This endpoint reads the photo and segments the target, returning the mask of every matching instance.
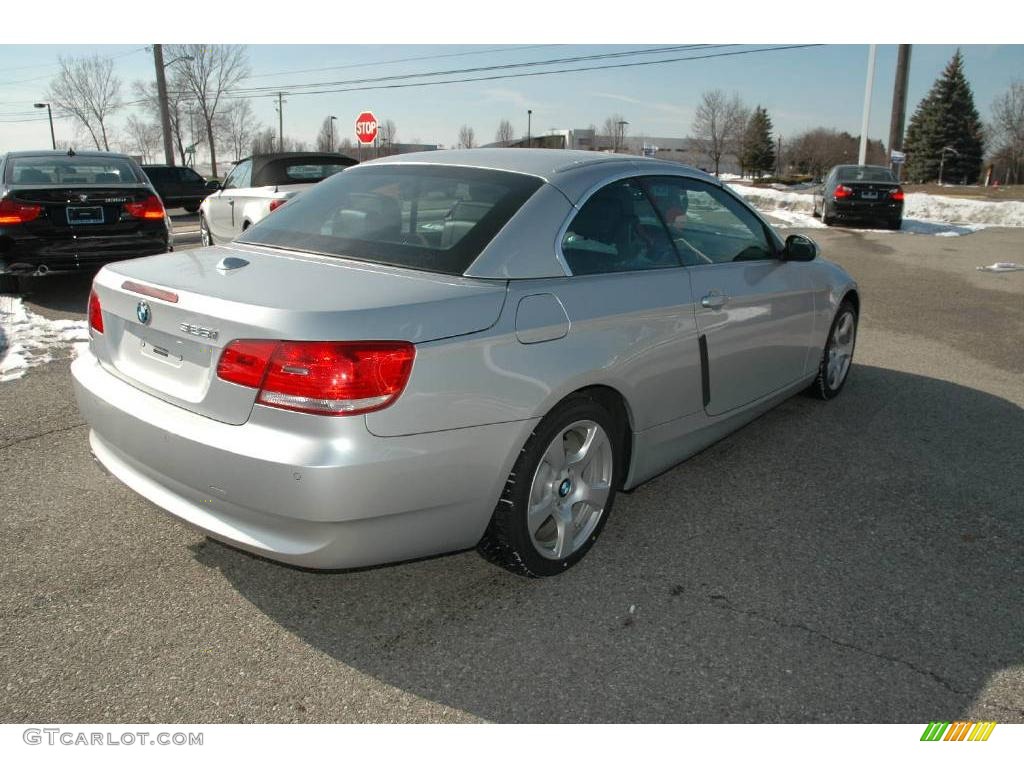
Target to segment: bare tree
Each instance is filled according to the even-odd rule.
[[[378,144],[381,150],[380,154],[386,156],[392,154],[392,148],[397,136],[397,127],[394,121],[390,119],[386,119],[378,122]]]
[[[121,80],[114,75],[112,59],[95,55],[90,57],[71,58],[59,57],[59,72],[50,83],[47,100],[57,107],[72,115],[88,132],[98,150],[109,150],[110,140],[106,123],[110,116],[122,106],[120,94]]]
[[[172,135],[172,140],[183,165],[186,161],[186,145],[193,143],[190,136],[188,92],[179,73],[173,73],[167,85],[168,112]],[[133,96],[153,122],[160,123],[160,105],[155,81],[135,81],[132,86]]]
[[[750,111],[744,107],[737,93],[729,97],[722,91],[718,89],[702,93],[701,101],[697,108],[692,128],[693,136],[699,148],[714,163],[714,173],[718,175],[722,156],[728,152],[738,152]]]
[[[341,139],[339,146],[339,150],[353,150],[353,141],[348,137],[346,136]]]
[[[215,128],[215,134],[222,139],[228,151],[233,154],[235,162],[239,161],[249,146],[260,128],[260,123],[255,120],[250,102],[245,99],[238,99],[228,103],[226,107],[218,116]]]
[[[616,113],[606,118],[602,126],[602,133],[610,143],[612,151],[617,152],[623,149],[625,145],[626,127],[628,123],[621,114]]]
[[[222,100],[227,91],[249,74],[249,68],[246,47],[234,45],[187,44],[166,46],[165,57],[178,60],[173,64],[175,74],[181,78],[184,88],[196,104],[205,124],[210,153],[212,176],[217,177],[215,125],[218,112],[223,106]]]
[[[996,99],[992,106],[992,122],[988,130],[993,148],[993,157],[1002,168],[1006,183],[1019,183],[1024,175],[1024,81],[1018,80],[1012,82],[1007,92]]]
[[[323,121],[316,137],[316,150],[322,152],[335,152],[337,138],[334,134],[334,127],[332,117],[326,116]]]
[[[126,136],[125,142],[132,153],[136,153],[142,157],[144,162],[151,162],[154,157],[159,154],[162,144],[161,128],[158,124],[141,119],[135,115],[131,115],[128,119],[125,126]]]
[[[257,131],[252,140],[251,151],[253,155],[266,154],[272,153],[277,151],[276,136],[272,128],[268,127],[262,130]]]
[[[511,123],[508,119],[502,119],[499,124],[495,137],[495,141],[505,146],[511,143],[515,139],[514,129]]]
[[[475,132],[473,128],[467,125],[462,125],[459,132],[458,144],[459,148],[474,148],[476,145],[475,136]]]

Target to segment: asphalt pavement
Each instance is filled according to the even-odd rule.
[[[1024,231],[991,229],[959,238],[843,230],[809,231],[861,284],[863,308],[854,368],[842,396],[829,404],[799,396],[631,494],[621,494],[601,540],[577,567],[554,579],[527,581],[489,565],[472,552],[359,571],[327,574],[292,569],[222,546],[176,521],[104,473],[89,453],[86,429],[74,405],[67,360],[55,360],[0,388],[0,721],[243,722],[397,721],[914,722],[971,718],[1024,723],[1024,314],[1024,272],[982,273],[975,266],[1021,258]],[[28,306],[49,317],[82,317],[89,284],[87,276],[31,281]]]

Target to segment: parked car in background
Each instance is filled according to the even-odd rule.
[[[783,240],[759,214],[715,178],[675,163],[624,155],[545,149],[475,149],[398,155],[363,164],[320,183],[245,232],[235,243],[108,266],[97,275],[89,304],[91,342],[72,365],[78,408],[89,424],[91,450],[110,472],[151,501],[215,538],[271,558],[313,568],[356,567],[478,546],[483,556],[521,575],[558,575],[585,555],[606,525],[618,489],[632,489],[754,419],[801,389],[827,400],[840,394],[851,368],[860,302],[855,282],[843,269],[820,258],[815,243],[798,233]]]
[[[196,213],[206,196],[220,187],[216,181],[209,182],[192,168],[166,165],[141,165],[143,170],[159,194],[166,208],[183,208],[189,212]]]
[[[813,215],[820,218],[828,226],[841,221],[850,222],[871,223],[884,228],[901,229],[904,201],[904,190],[888,167],[877,166],[839,165],[832,169],[820,187],[813,194]]]
[[[239,161],[220,187],[202,202],[200,216],[200,231],[203,244],[208,245],[230,241],[290,199],[322,180],[357,163],[355,159],[336,153],[291,152],[251,156]]]
[[[139,165],[127,155],[107,152],[79,152],[71,151],[13,151],[0,156],[0,290],[11,292],[18,290],[18,276],[82,270],[98,267],[108,262],[167,252],[172,245],[170,224],[160,198]]]

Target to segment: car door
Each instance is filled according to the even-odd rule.
[[[689,268],[705,375],[704,399],[706,412],[714,417],[747,405],[802,378],[806,371],[814,321],[814,304],[809,264],[781,260],[779,246],[760,219],[737,197],[721,187],[700,180],[677,177],[662,177],[648,181],[648,186],[683,261]]]
[[[244,196],[250,185],[252,164],[250,160],[244,160],[235,167],[225,181],[223,188],[210,198],[209,208],[211,215],[209,223],[211,233],[217,242],[233,240],[241,231],[241,206],[244,200]]]

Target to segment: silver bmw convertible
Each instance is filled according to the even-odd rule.
[[[112,474],[153,503],[220,541],[291,565],[327,569],[359,567],[475,547],[488,559],[522,575],[545,576],[562,572],[585,556],[607,523],[617,491],[635,487],[723,437],[799,391],[830,400],[849,376],[861,299],[851,275],[819,257],[816,243],[798,234],[783,240],[753,209],[714,178],[678,164],[631,156],[555,150],[479,149],[410,154],[369,162],[331,177],[268,216],[232,243],[111,264],[97,273],[88,308],[92,342],[71,366],[79,407],[90,426],[91,451]]]

